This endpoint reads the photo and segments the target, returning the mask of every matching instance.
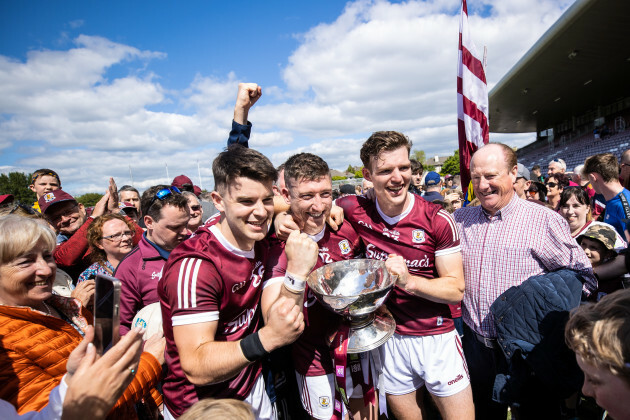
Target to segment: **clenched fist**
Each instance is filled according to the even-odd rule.
[[[273,303],[268,312],[267,324],[259,332],[259,337],[264,348],[269,352],[292,343],[300,336],[304,329],[304,319],[301,307],[295,304],[293,300],[281,296]]]

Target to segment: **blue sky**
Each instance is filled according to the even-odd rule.
[[[357,150],[371,131],[390,129],[404,132],[428,155],[450,155],[456,147],[455,69],[457,54],[459,0],[393,2],[361,0],[347,3],[329,0],[310,2],[226,1],[108,1],[0,1],[0,171],[30,171],[47,166],[60,172],[64,189],[75,194],[104,191],[108,176],[114,176],[119,185],[130,183],[129,169],[131,165],[135,185],[141,190],[166,180],[166,164],[171,178],[183,172],[198,182],[197,161],[201,169],[201,182],[205,188],[212,188],[211,161],[225,143],[239,81],[260,83],[264,95],[249,115],[255,129],[250,145],[262,151],[277,165],[295,152],[308,151],[322,155],[336,170],[360,163]],[[572,2],[568,1],[534,0],[469,1],[471,31],[478,48],[488,47],[488,82],[492,87]],[[490,138],[519,146],[533,140],[533,134]]]

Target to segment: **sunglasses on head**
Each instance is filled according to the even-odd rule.
[[[147,208],[147,214],[155,202],[157,198],[159,200],[161,201],[173,194],[181,194],[181,191],[175,186],[169,186],[171,187],[164,188],[156,192],[149,205]]]

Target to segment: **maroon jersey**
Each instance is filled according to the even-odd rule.
[[[205,226],[198,229],[195,235],[182,243],[171,253],[158,286],[162,312],[164,334],[166,338],[166,360],[168,371],[163,388],[166,406],[173,415],[180,416],[193,404],[200,399],[209,397],[243,399],[247,397],[261,371],[261,362],[255,362],[247,366],[233,378],[223,382],[196,387],[187,380],[182,370],[178,352],[173,335],[173,326],[217,321],[215,341],[237,341],[258,330],[262,325],[259,304],[262,291],[261,285],[268,248],[266,241],[256,243],[252,251],[242,251],[231,245],[220,232],[217,226]]]
[[[438,205],[416,197],[410,193],[411,202],[408,209],[401,215],[391,218],[382,213],[377,203],[360,196],[349,196],[336,200],[337,205],[343,208],[345,217],[357,231],[366,245],[366,258],[384,260],[391,254],[397,254],[404,258],[410,274],[427,278],[434,278],[438,277],[435,261],[436,256],[460,252],[459,236],[453,217]],[[411,294],[395,286],[389,296],[387,306],[396,321],[396,332],[401,335],[423,336],[445,333],[454,329],[451,312],[449,305],[435,302]]]
[[[307,376],[316,376],[334,373],[333,365],[328,344],[327,337],[335,331],[341,317],[321,305],[307,285],[305,290],[304,311],[306,326],[304,331],[293,345],[292,350],[295,369],[298,373]],[[360,257],[363,251],[363,247],[358,235],[349,223],[343,223],[338,231],[333,231],[326,226],[320,234],[310,237],[319,245],[319,257],[314,270],[328,263]],[[287,266],[287,258],[284,249],[285,242],[277,241],[273,245],[266,265],[271,268],[266,271],[264,275],[263,287],[284,280]]]

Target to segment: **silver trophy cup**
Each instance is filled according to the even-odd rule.
[[[346,318],[351,323],[347,353],[360,353],[379,347],[393,335],[396,326],[393,318],[387,313],[378,315],[374,313],[384,302],[395,283],[396,277],[389,274],[385,267],[384,261],[369,259],[351,259],[328,264],[312,272],[307,279],[307,283],[320,303],[330,310]]]

